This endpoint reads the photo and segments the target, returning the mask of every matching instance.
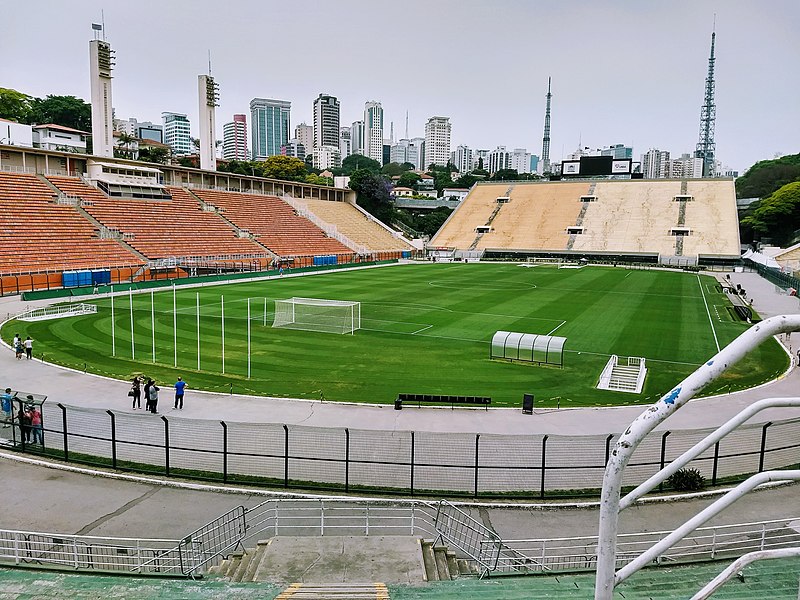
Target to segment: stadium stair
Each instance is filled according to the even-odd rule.
[[[427,581],[443,581],[454,580],[466,576],[477,576],[477,568],[469,560],[457,558],[456,553],[450,550],[447,546],[437,545],[431,540],[421,540],[421,547],[425,579]]]
[[[294,583],[278,595],[275,600],[363,600],[387,600],[391,597],[385,584],[381,583],[353,584],[314,584]]]

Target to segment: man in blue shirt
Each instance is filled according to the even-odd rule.
[[[3,414],[4,421],[3,428],[9,427],[12,420],[12,403],[13,397],[11,393],[11,388],[6,388],[4,393],[0,397],[0,401]]]
[[[174,409],[181,409],[182,411],[183,405],[184,391],[186,384],[179,375],[177,382],[174,384],[175,390],[175,400]]]

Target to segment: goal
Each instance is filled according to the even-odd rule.
[[[277,327],[342,334],[353,334],[361,325],[361,312],[360,302],[294,297],[289,299],[276,300],[273,327]]]

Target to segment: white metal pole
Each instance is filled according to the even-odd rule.
[[[267,321],[267,299],[265,296],[264,300],[264,304],[263,321],[263,326],[266,327]]]
[[[200,356],[200,323],[199,300],[199,291],[196,295],[196,325],[197,347],[197,369],[199,372],[201,363]]]
[[[177,368],[177,328],[176,305],[176,287],[173,281],[173,336],[174,358],[174,367]]]
[[[251,346],[250,329],[250,298],[248,298],[247,303],[247,377],[249,380],[251,373],[251,365],[250,350]]]
[[[132,287],[130,287],[129,290],[130,319],[131,331],[131,343],[132,359],[135,360],[135,345],[134,324],[132,292]]]
[[[221,295],[221,350],[222,370],[222,374],[225,374],[225,328],[224,305],[224,297],[225,296]]]
[[[152,341],[152,362],[155,363],[156,361],[155,329],[154,308],[154,301],[153,290],[151,290],[151,319]]]
[[[111,322],[112,344],[112,356],[116,356],[115,345],[115,321],[114,304],[114,300],[113,285],[111,285]]]

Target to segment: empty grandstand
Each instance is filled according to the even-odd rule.
[[[432,240],[431,245],[509,255],[578,255],[596,258],[625,259],[676,264],[694,264],[706,261],[727,261],[739,258],[739,237],[734,185],[731,179],[702,180],[589,180],[578,182],[512,182],[477,184]]]

